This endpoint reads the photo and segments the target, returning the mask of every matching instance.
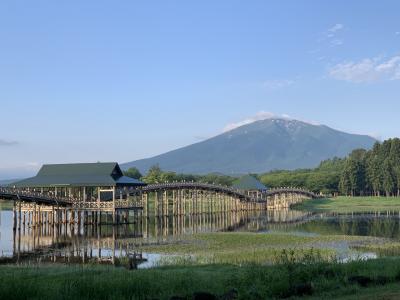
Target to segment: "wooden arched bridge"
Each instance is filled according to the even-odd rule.
[[[103,200],[97,199],[82,199],[78,197],[62,197],[51,192],[47,192],[27,189],[9,188],[0,188],[0,198],[15,201],[22,204],[27,209],[37,205],[50,206],[54,209],[67,209],[87,211],[98,211],[113,212],[117,210],[138,209],[143,211],[144,215],[148,216],[154,212],[155,216],[181,215],[230,211],[260,210],[285,208],[307,199],[320,197],[317,195],[304,189],[287,187],[268,190],[256,195],[225,186],[195,182],[173,182],[147,185],[142,187],[114,191],[110,199]]]
[[[293,188],[289,187],[273,189],[268,190],[255,196],[252,194],[225,186],[195,182],[175,182],[171,183],[165,183],[148,185],[140,189],[145,198],[144,203],[148,203],[147,198],[150,193],[155,195],[154,207],[155,211],[155,215],[168,215],[172,206],[172,214],[178,214],[210,212],[257,210],[274,209],[287,208],[306,199],[315,198],[320,197],[317,194],[300,188]]]
[[[256,198],[250,193],[233,189],[229,187],[203,183],[191,182],[175,182],[149,185],[130,189],[119,190],[113,189],[108,191],[110,197],[101,199],[99,191],[97,199],[93,198],[87,199],[75,195],[70,197],[63,197],[52,191],[46,192],[42,190],[14,188],[0,188],[0,199],[14,200],[14,229],[27,225],[32,226],[44,224],[78,224],[129,223],[133,213],[133,220],[143,216],[146,220],[151,216],[158,218],[193,216],[218,215],[230,212],[234,213],[272,209],[287,208],[306,199],[319,197],[315,194],[299,188],[287,188],[271,189],[259,194]]]

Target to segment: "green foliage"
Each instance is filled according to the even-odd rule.
[[[370,151],[360,150],[354,150],[347,159],[340,179],[340,189],[342,194],[354,196],[357,195],[372,195],[379,196],[383,193],[387,196],[400,195],[400,138],[385,140],[382,144],[376,143]]]
[[[161,183],[165,181],[162,181],[162,171],[159,166],[160,165],[155,165],[151,167],[145,177],[143,177],[143,181],[148,184],[152,184]]]
[[[259,176],[262,183],[271,188],[284,187],[302,187],[318,193],[321,192],[325,194],[333,194],[338,192],[339,188],[339,180],[345,161],[344,159],[336,158],[322,161],[318,167],[314,169],[302,169],[291,171],[273,171]]]
[[[143,177],[143,181],[148,184],[152,184],[170,182],[184,182],[182,181],[191,182],[198,182],[214,184],[226,186],[231,186],[233,182],[236,178],[231,176],[215,174],[214,173],[203,175],[182,174],[178,174],[174,172],[166,171],[162,171],[157,164],[149,169],[148,173]]]
[[[134,167],[132,167],[127,170],[123,172],[124,175],[128,177],[130,177],[136,179],[141,179],[142,177],[142,175],[138,169]]]
[[[353,196],[357,194],[359,195],[362,194],[366,187],[366,157],[367,151],[363,149],[356,149],[351,153],[347,159],[343,170],[341,176],[339,185],[342,193],[347,195],[350,194]]]

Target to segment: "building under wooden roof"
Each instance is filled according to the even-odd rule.
[[[90,187],[97,186],[95,187],[108,186],[112,187],[127,186],[141,186],[145,185],[143,182],[123,175],[118,163],[113,162],[109,163],[88,163],[66,164],[59,164],[43,165],[36,176],[13,183],[14,187],[53,187],[60,186],[81,187],[83,186]]]
[[[251,196],[258,197],[259,197],[264,193],[267,191],[267,187],[263,184],[256,178],[253,176],[249,175],[245,175],[240,178],[235,182],[234,183],[232,187],[235,189],[241,190]]]
[[[131,188],[146,185],[143,182],[123,175],[118,163],[113,162],[111,163],[88,163],[43,165],[36,176],[13,183],[12,186],[22,189],[43,193],[47,193],[51,195],[76,199],[80,201],[89,201],[114,200],[119,195],[125,194],[126,190]]]
[[[255,190],[262,191],[266,191],[267,187],[263,184],[256,178],[253,176],[249,175],[245,175],[240,178],[234,183],[233,188],[246,191],[252,190],[257,191]]]

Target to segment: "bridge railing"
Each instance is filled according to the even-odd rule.
[[[141,188],[141,190],[146,191],[153,191],[166,189],[193,188],[219,191],[234,195],[238,197],[247,201],[254,202],[265,202],[265,196],[267,196],[279,193],[298,193],[306,195],[313,197],[320,197],[316,194],[303,188],[291,187],[283,187],[270,189],[265,192],[263,196],[257,197],[251,196],[243,192],[243,191],[226,186],[219,185],[206,183],[192,182],[184,182],[169,182],[153,184],[148,185]]]
[[[143,191],[152,191],[170,189],[175,189],[190,188],[208,190],[218,191],[223,192],[234,195],[247,200],[252,198],[239,190],[226,186],[219,185],[206,183],[194,182],[189,182],[183,181],[185,182],[171,182],[173,183],[168,182],[162,183],[152,184],[139,188]]]
[[[56,204],[69,203],[71,204],[79,201],[79,199],[71,197],[64,197],[56,196],[53,194],[48,193],[44,192],[40,192],[28,191],[20,189],[15,188],[1,187],[0,189],[0,193],[1,193],[5,195],[14,195],[18,198],[20,197],[24,197],[31,198],[48,202],[55,202]]]

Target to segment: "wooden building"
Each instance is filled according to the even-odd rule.
[[[261,198],[265,196],[268,189],[265,185],[261,183],[258,179],[253,176],[249,175],[245,175],[240,178],[233,184],[232,188],[239,190],[244,193],[252,197],[257,198]]]
[[[140,193],[135,198],[135,191],[137,191],[137,187],[144,186],[143,182],[123,175],[118,163],[112,162],[108,163],[91,163],[61,164],[43,165],[36,176],[13,183],[14,188],[31,193],[37,193],[49,196],[55,199],[63,200],[64,203],[70,203],[69,208],[74,211],[95,211],[112,212],[113,214],[118,210],[125,210],[143,208]]]

